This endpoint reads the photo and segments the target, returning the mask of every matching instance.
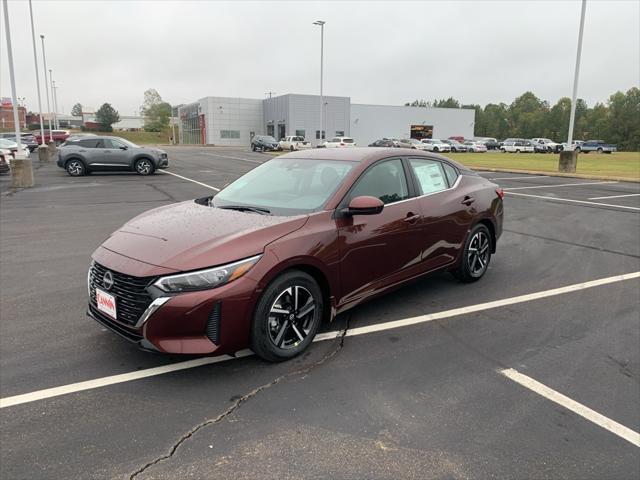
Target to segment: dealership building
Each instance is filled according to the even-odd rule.
[[[446,138],[453,136],[473,137],[475,113],[474,109],[438,108],[357,104],[352,104],[349,97],[323,96],[323,133],[320,129],[320,95],[288,94],[265,99],[255,99],[220,97],[206,97],[192,103],[181,106],[178,111],[179,120],[180,142],[186,144],[200,144],[234,146],[248,146],[253,135],[270,135],[277,139],[290,135],[303,136],[315,146],[335,136],[352,136],[358,145],[365,146],[379,138]]]

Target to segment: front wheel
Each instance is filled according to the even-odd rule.
[[[603,152],[603,150],[600,146],[597,150],[597,151],[598,154],[602,154]]]
[[[141,175],[151,175],[155,170],[154,164],[148,159],[144,158],[136,161],[135,166],[134,166],[137,173]]]
[[[491,257],[492,248],[490,231],[484,224],[477,224],[470,232],[467,238],[460,263],[460,265],[454,274],[462,283],[470,283],[478,280],[486,273]]]
[[[256,146],[254,145],[251,146],[253,152],[256,152]]]
[[[68,161],[65,167],[67,173],[71,176],[80,176],[85,175],[86,169],[82,161],[75,159],[71,159],[73,160]]]
[[[295,150],[293,145],[290,146],[290,151],[293,152]]]
[[[581,148],[580,147],[576,147],[574,151],[578,153],[582,152],[581,151]]]
[[[276,278],[265,290],[255,310],[251,330],[251,348],[259,356],[265,360],[274,362],[283,361],[294,357],[304,351],[310,344],[315,336],[323,315],[323,299],[321,290],[316,281],[309,275],[299,270],[292,270]]]

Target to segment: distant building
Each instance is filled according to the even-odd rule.
[[[0,127],[4,130],[11,130],[15,129],[14,119],[13,112],[12,103],[3,101],[0,107]],[[18,107],[19,126],[22,128],[26,128],[27,120],[27,113],[25,107]]]
[[[417,107],[351,104],[350,97],[323,96],[323,122],[324,131],[320,133],[320,97],[316,95],[287,94],[267,99],[255,99],[220,97],[206,97],[178,108],[180,143],[240,146],[248,146],[252,137],[259,134],[270,135],[277,139],[290,135],[303,136],[315,146],[335,136],[352,136],[359,145],[364,146],[380,138],[446,138],[453,136],[473,137],[475,110],[471,109]]]

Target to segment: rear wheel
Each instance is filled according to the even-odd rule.
[[[86,174],[86,168],[81,160],[75,159],[70,159],[66,164],[65,168],[70,176],[81,176]]]
[[[581,148],[580,147],[576,147],[574,151],[578,153],[582,152],[581,151]]]
[[[294,270],[283,274],[275,279],[265,290],[255,310],[251,331],[251,348],[257,355],[266,360],[275,362],[290,359],[304,351],[314,339],[323,315],[323,299],[321,290],[316,281],[309,275],[301,271]]]
[[[252,144],[251,147],[253,152],[257,151],[256,150],[256,146]]]
[[[434,147],[433,150],[433,152],[438,152],[439,151],[438,147]]]
[[[154,173],[155,169],[153,162],[145,157],[141,159],[137,160],[134,167],[137,173],[141,175],[150,175]]]
[[[487,227],[483,224],[478,224],[469,233],[458,269],[453,273],[462,283],[470,283],[479,280],[487,271],[491,257],[492,247],[491,242],[492,242],[490,233]]]
[[[294,152],[293,151],[295,150],[293,145],[290,146],[290,151]]]
[[[600,146],[597,150],[597,153],[602,154],[603,152],[603,150]]]

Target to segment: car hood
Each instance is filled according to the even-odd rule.
[[[281,217],[209,207],[192,201],[188,201],[159,208],[146,212],[131,220],[114,233],[103,243],[102,247],[124,256],[150,264],[175,270],[186,271],[220,265],[262,253],[266,245],[300,228],[306,223],[309,216]]]
[[[159,154],[163,154],[167,153],[163,150],[157,148],[145,147],[140,147],[136,148],[136,151],[148,153]]]

